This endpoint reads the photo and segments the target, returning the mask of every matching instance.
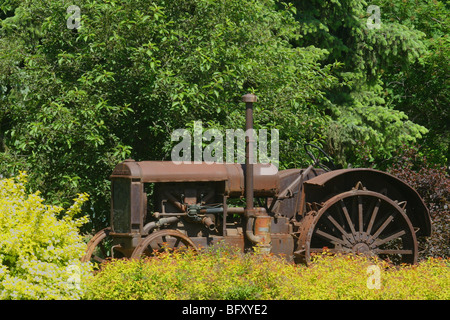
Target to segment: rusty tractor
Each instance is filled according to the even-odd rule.
[[[431,232],[431,222],[428,210],[417,192],[404,182],[385,172],[364,168],[332,170],[321,162],[319,158],[328,157],[320,148],[310,144],[305,145],[306,152],[313,160],[313,164],[304,169],[274,170],[273,175],[261,174],[262,169],[273,164],[250,163],[249,156],[253,141],[246,136],[246,155],[245,164],[231,163],[194,164],[188,163],[177,164],[171,161],[136,161],[129,159],[117,165],[111,174],[111,226],[98,232],[90,241],[83,261],[94,261],[101,262],[108,258],[139,258],[152,255],[157,251],[173,248],[206,248],[221,242],[241,248],[244,253],[258,247],[258,252],[281,254],[291,261],[308,263],[314,254],[326,248],[332,253],[355,253],[376,256],[397,263],[416,263],[418,258],[418,236],[429,236]],[[257,97],[247,93],[242,98],[246,105],[246,129],[253,128],[253,105]]]

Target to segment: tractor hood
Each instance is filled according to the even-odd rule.
[[[210,164],[203,162],[198,164],[194,163],[185,163],[177,164],[171,161],[142,161],[138,162],[131,159],[128,159],[116,166],[110,177],[111,179],[120,178],[127,178],[140,181],[144,183],[193,182],[225,182],[225,192],[230,195],[244,195],[245,189],[245,165],[234,163],[214,163]],[[254,182],[255,196],[268,196],[276,194],[279,188],[279,177],[277,168],[271,164],[254,164]]]

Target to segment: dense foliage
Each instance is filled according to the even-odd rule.
[[[424,201],[429,210],[433,229],[431,237],[424,239],[420,239],[420,253],[421,257],[450,257],[450,177],[445,167],[441,167],[435,164],[430,163],[426,156],[415,148],[406,148],[402,151],[398,152],[398,154],[392,161],[388,170],[390,173],[398,177],[407,183],[417,191]]]
[[[356,300],[437,299],[448,300],[450,296],[450,261],[431,258],[415,266],[391,267],[384,262],[357,256],[330,256],[326,254],[318,256],[311,266],[289,264],[285,260],[272,256],[244,255],[233,249],[222,249],[198,255],[192,254],[164,253],[155,258],[137,261],[115,260],[104,265],[104,269],[87,284],[86,299],[112,299],[116,300],[153,299],[176,299],[237,300],[252,299],[271,300],[351,299]],[[379,282],[374,279],[373,266],[377,266],[379,271]]]
[[[85,216],[79,217],[82,203],[87,200],[86,194],[80,194],[69,209],[64,212],[63,208],[45,204],[43,199],[38,192],[30,194],[26,191],[27,177],[23,172],[17,179],[0,179],[0,299],[77,299],[81,298],[83,282],[90,274],[90,265],[79,262],[87,248],[79,232],[79,228],[89,219]]]
[[[318,139],[326,126],[326,119],[317,104],[325,100],[323,89],[337,83],[329,71],[336,64],[322,65],[318,62],[326,55],[326,51],[314,47],[293,48],[288,41],[297,34],[298,24],[288,10],[276,11],[272,1],[254,1],[250,4],[239,0],[229,1],[74,1],[82,10],[81,29],[68,29],[65,22],[68,3],[37,0],[27,2],[15,9],[13,16],[3,19],[0,31],[0,82],[2,106],[0,113],[2,136],[1,165],[3,174],[11,174],[20,169],[28,169],[34,183],[52,200],[65,199],[82,190],[92,195],[94,221],[106,216],[108,184],[106,180],[114,165],[130,155],[137,160],[152,159],[170,159],[170,134],[176,128],[189,128],[194,120],[203,120],[205,126],[224,128],[244,128],[244,120],[240,96],[252,90],[261,97],[258,112],[256,127],[279,128],[287,161],[298,162],[299,147],[303,141]]]
[[[108,176],[115,164],[130,156],[137,160],[169,160],[173,144],[169,135],[177,128],[192,129],[194,120],[203,120],[203,128],[244,128],[244,117],[241,96],[248,92],[255,92],[260,99],[255,112],[256,128],[275,128],[280,130],[280,159],[282,168],[304,166],[309,161],[301,147],[304,142],[314,142],[325,147],[341,165],[362,165],[361,153],[371,162],[383,160],[404,143],[409,144],[421,138],[429,129],[433,131],[428,149],[438,161],[445,161],[445,139],[435,139],[442,127],[425,121],[427,117],[419,114],[423,102],[432,103],[413,80],[407,89],[418,94],[413,112],[406,111],[409,101],[396,99],[402,94],[393,85],[403,75],[421,62],[439,92],[445,91],[445,69],[447,41],[444,35],[434,42],[427,29],[445,34],[445,26],[411,23],[402,19],[391,19],[405,2],[394,1],[395,5],[380,2],[381,29],[368,29],[367,24],[370,14],[367,1],[348,0],[295,2],[287,4],[272,0],[245,1],[241,0],[125,1],[108,0],[100,1],[82,0],[70,1],[26,0],[0,2],[0,175],[11,176],[23,169],[30,173],[32,188],[42,191],[45,197],[56,204],[67,206],[78,192],[90,194],[91,228],[98,229],[106,224],[109,185]],[[438,16],[439,22],[446,17],[447,9],[440,1],[426,1],[419,7]],[[72,15],[66,11],[71,4],[80,7],[80,28],[67,28]],[[433,107],[443,109],[447,94],[443,93]],[[435,57],[432,43],[440,46]],[[404,106],[402,112],[396,108],[397,103]]]
[[[328,127],[325,136],[328,151],[342,164],[361,164],[360,152],[364,152],[372,162],[388,157],[403,143],[411,143],[424,134],[426,129],[411,122],[405,113],[397,110],[393,104],[389,104],[382,75],[386,73],[395,72],[392,67],[406,68],[424,53],[423,33],[407,26],[400,21],[386,19],[385,13],[387,4],[378,6],[379,18],[379,28],[369,28],[368,24],[373,24],[372,12],[368,10],[370,6],[378,3],[358,0],[342,0],[330,1],[314,0],[312,1],[292,1],[297,9],[296,17],[301,23],[301,37],[296,41],[296,45],[301,46],[313,45],[317,47],[326,49],[330,52],[325,61],[339,61],[344,66],[334,72],[339,81],[339,85],[327,91],[327,97],[331,103],[328,111],[332,120]],[[404,1],[396,1],[400,7]]]
[[[423,153],[428,157],[431,162],[442,165],[449,164],[450,154],[450,99],[449,95],[450,49],[450,27],[449,2],[429,0],[419,1],[410,0],[401,2],[393,1],[374,1],[374,4],[379,4],[383,11],[384,20],[397,21],[411,29],[415,29],[424,33],[423,43],[426,47],[426,52],[414,63],[405,68],[401,68],[399,64],[395,63],[390,66],[390,71],[382,75],[389,93],[388,102],[407,114],[411,120],[428,128],[429,132],[421,141]]]

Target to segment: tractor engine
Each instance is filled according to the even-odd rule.
[[[279,253],[290,253],[294,248],[291,220],[299,209],[301,189],[296,189],[280,203],[273,200],[280,196],[280,190],[284,190],[301,175],[302,171],[294,169],[278,172],[275,167],[271,167],[272,175],[261,175],[262,169],[271,166],[266,164],[255,164],[252,191],[258,206],[252,210],[246,210],[244,201],[245,193],[245,166],[238,164],[177,164],[166,161],[149,161],[137,162],[130,159],[115,167],[112,176],[111,230],[114,235],[116,249],[126,256],[130,254],[126,248],[133,248],[137,246],[142,234],[147,235],[158,229],[174,229],[185,235],[198,247],[207,247],[223,240],[244,250],[258,243],[263,250]],[[309,177],[318,175],[323,170],[312,170]]]

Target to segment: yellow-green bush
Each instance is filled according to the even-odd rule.
[[[0,180],[0,299],[78,299],[82,295],[83,283],[91,274],[91,264],[80,263],[80,259],[84,253],[86,246],[79,232],[79,227],[87,221],[87,217],[75,218],[81,211],[81,206],[87,199],[87,194],[79,194],[74,203],[65,213],[63,208],[44,204],[44,199],[39,196],[39,192],[27,194],[25,186],[27,181],[25,173],[21,173],[19,177]]]
[[[213,299],[217,300],[252,299],[381,299],[450,299],[450,260],[431,259],[414,266],[393,267],[384,262],[359,256],[340,256],[320,255],[310,267],[291,264],[282,259],[272,256],[246,255],[230,250],[216,250],[207,253],[195,254],[165,253],[153,258],[136,261],[122,260],[114,260],[103,265],[103,269],[87,284],[85,299]],[[376,289],[371,281],[372,274],[368,270],[368,266],[377,266],[379,271],[380,287]]]

